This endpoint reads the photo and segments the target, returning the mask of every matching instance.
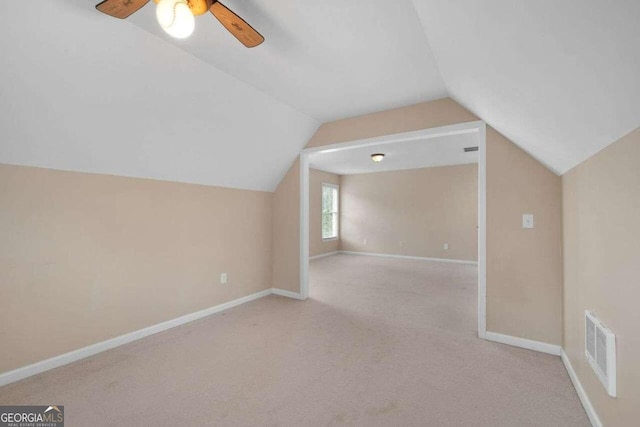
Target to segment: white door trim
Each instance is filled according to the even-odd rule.
[[[486,125],[482,120],[464,123],[364,139],[350,141],[305,149],[300,154],[300,278],[300,295],[303,300],[309,297],[308,271],[309,271],[309,157],[313,153],[328,152],[372,145],[403,142],[447,136],[474,133],[478,135],[479,158],[478,169],[478,335],[481,339],[486,337]]]
[[[479,144],[478,175],[478,336],[484,339],[486,335],[486,275],[487,267],[486,240],[487,236],[486,231],[486,196],[487,192],[486,141],[486,124],[479,121],[478,128],[479,135],[478,140]]]

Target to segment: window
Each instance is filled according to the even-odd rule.
[[[322,236],[323,240],[334,239],[338,239],[338,186],[330,184],[322,184]]]

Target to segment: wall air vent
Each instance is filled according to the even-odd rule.
[[[479,147],[477,146],[473,146],[475,147],[466,147],[464,148],[464,152],[475,152],[479,150]]]
[[[585,354],[586,358],[610,396],[616,397],[616,361],[615,336],[594,314],[587,310],[585,313]]]

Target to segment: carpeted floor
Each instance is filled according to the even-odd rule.
[[[311,298],[303,302],[271,296],[1,388],[0,404],[64,404],[67,426],[139,425],[294,426],[353,425],[366,426],[586,426],[590,425],[560,358],[476,339],[476,266],[346,255],[338,255],[311,262]]]

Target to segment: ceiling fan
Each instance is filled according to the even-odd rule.
[[[227,30],[248,48],[257,46],[264,41],[264,37],[240,17],[217,0],[153,0],[157,3],[156,14],[157,20],[165,32],[176,38],[186,38],[194,31],[194,17],[210,11]],[[111,16],[122,19],[128,18],[151,0],[104,0],[96,6],[97,10]]]

